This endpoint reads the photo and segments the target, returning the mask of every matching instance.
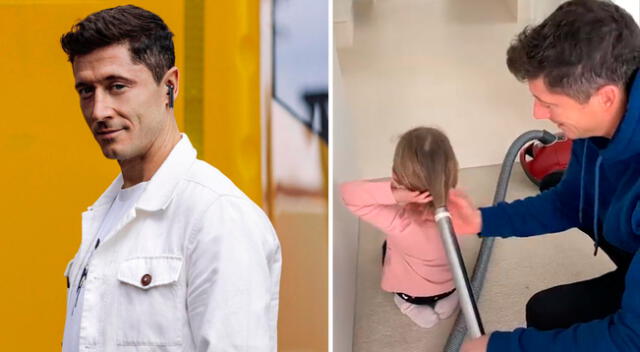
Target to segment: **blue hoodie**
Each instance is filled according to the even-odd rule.
[[[536,196],[481,209],[483,226],[480,236],[521,237],[562,231],[576,227],[593,234],[596,243],[603,238],[612,245],[635,255],[627,272],[625,289],[620,310],[604,319],[574,325],[570,328],[547,331],[520,328],[510,332],[495,332],[490,335],[488,352],[514,351],[546,351],[640,351],[640,257],[637,253],[640,246],[640,79],[637,73],[629,95],[627,110],[611,140],[599,137],[574,140],[571,159],[563,180],[555,187]]]

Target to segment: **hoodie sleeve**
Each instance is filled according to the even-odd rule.
[[[361,181],[346,182],[341,185],[340,190],[343,202],[348,209],[355,215],[383,230],[389,229],[392,225],[397,217],[399,208],[392,194],[390,181],[361,180]]]
[[[573,144],[570,163],[560,183],[556,186],[538,195],[529,197],[509,203],[502,202],[490,207],[480,208],[482,216],[482,230],[479,236],[498,236],[502,237],[517,236],[521,237],[563,231],[570,228],[579,226],[580,185],[582,176],[582,171],[584,140],[576,140]]]
[[[603,319],[574,325],[567,329],[559,329],[547,331],[541,331],[530,328],[526,329],[522,328],[517,329],[512,332],[495,332],[491,334],[487,350],[489,352],[531,352],[535,351],[556,352],[578,351],[585,352],[609,352],[640,351],[640,256],[637,252],[632,261],[626,276],[626,287],[622,300],[621,308],[618,312]]]

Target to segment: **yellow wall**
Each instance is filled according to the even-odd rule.
[[[258,204],[262,205],[261,168],[260,89],[260,6],[260,1],[254,0],[222,1],[206,2],[204,32],[204,111],[203,132],[204,156],[238,185]]]

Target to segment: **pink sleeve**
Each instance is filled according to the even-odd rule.
[[[390,181],[381,181],[377,182],[362,180],[343,183],[341,186],[341,191],[343,202],[346,206],[350,208],[354,206],[356,207],[372,205],[395,205],[396,201],[392,194]]]
[[[364,220],[384,230],[388,230],[396,219],[400,208],[397,204],[391,192],[391,188],[390,181],[380,181],[376,182],[367,180],[343,183],[340,188],[343,202],[348,209],[353,213]]]

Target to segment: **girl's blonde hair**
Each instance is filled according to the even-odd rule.
[[[448,191],[457,185],[458,171],[458,164],[454,152],[446,135],[437,129],[426,127],[417,127],[403,134],[396,146],[392,169],[397,178],[397,182],[409,190],[422,192],[429,191],[433,198],[433,207],[437,208],[446,205]]]

